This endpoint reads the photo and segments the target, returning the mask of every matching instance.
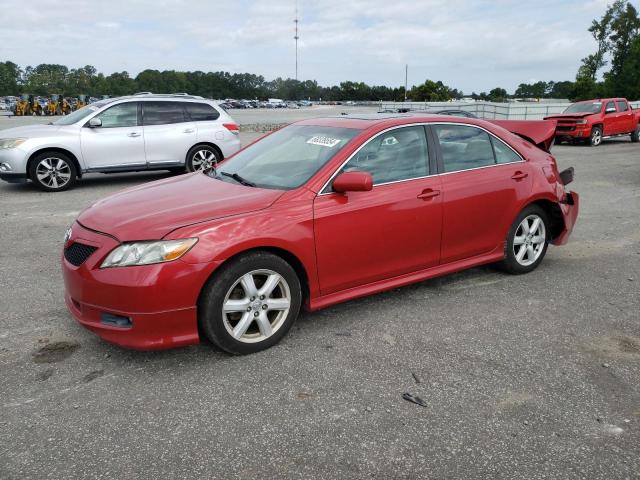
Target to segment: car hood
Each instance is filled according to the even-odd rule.
[[[119,241],[152,240],[162,238],[172,231],[178,228],[219,218],[246,213],[267,208],[272,205],[285,191],[256,188],[238,185],[214,179],[201,173],[183,175],[146,184],[111,195],[99,201],[81,213],[77,220],[84,227],[116,237]]]
[[[548,120],[555,119],[579,119],[587,117],[593,115],[597,115],[593,113],[566,113],[564,114],[556,114],[545,117],[545,120],[550,119]]]
[[[0,138],[29,138],[48,137],[59,134],[61,130],[65,131],[62,126],[54,125],[30,125],[28,126],[23,126],[15,127],[3,130],[0,130]]]

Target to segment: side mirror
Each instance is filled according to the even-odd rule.
[[[341,193],[345,193],[351,191],[371,191],[373,187],[373,180],[371,174],[366,172],[354,171],[352,172],[347,172],[339,174],[334,180],[332,186],[334,191]]]
[[[97,128],[102,126],[102,122],[101,119],[95,117],[90,119],[88,124],[89,128]]]
[[[614,113],[616,112],[616,109],[614,108],[608,108],[605,110],[605,114]]]

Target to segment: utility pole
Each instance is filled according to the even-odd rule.
[[[405,85],[404,100],[406,103],[407,99],[407,95],[408,79],[408,64],[406,64],[405,67]]]
[[[294,37],[295,43],[295,78],[297,82],[298,80],[298,41],[299,37],[298,32],[298,25],[299,21],[298,16],[298,4],[297,0],[296,0],[295,13],[295,17],[294,21],[295,25],[295,33]]]

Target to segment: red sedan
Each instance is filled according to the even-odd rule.
[[[241,354],[256,352],[276,344],[292,326],[301,307],[311,310],[483,264],[500,263],[508,273],[529,273],[541,263],[549,244],[565,244],[578,215],[578,195],[564,188],[571,181],[573,169],[559,173],[554,159],[544,148],[553,137],[554,126],[514,124],[526,140],[497,125],[481,120],[430,115],[371,116],[306,120],[281,129],[252,144],[208,172],[189,174],[142,185],[103,199],[81,213],[67,233],[62,261],[68,308],[78,321],[111,343],[138,349],[159,349],[198,343],[203,337],[227,352]]]

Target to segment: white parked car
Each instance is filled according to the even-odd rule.
[[[89,105],[48,125],[23,126],[0,131],[0,179],[10,182],[23,182],[30,180],[44,191],[61,191],[70,188],[85,172],[115,172],[151,170],[194,171],[204,169],[240,150],[239,126],[227,113],[213,102],[195,96],[144,94],[103,100]]]

